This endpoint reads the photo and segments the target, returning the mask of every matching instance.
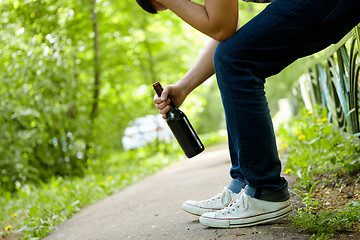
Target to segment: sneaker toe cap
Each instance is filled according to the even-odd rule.
[[[197,207],[197,201],[189,200],[185,202],[184,202],[182,206],[182,209],[187,212],[193,214],[201,216],[200,215],[202,214],[201,209],[198,205]]]
[[[200,223],[206,226],[211,227],[224,228],[228,228],[230,225],[230,223],[228,219],[224,219],[218,218],[216,212],[208,212],[210,213],[205,213],[201,215],[199,219]]]
[[[182,209],[187,212],[192,214],[200,216],[205,213],[209,212],[213,212],[221,209],[223,208],[214,208],[218,206],[212,206],[214,207],[207,206],[198,201],[190,200],[187,201],[182,204]]]

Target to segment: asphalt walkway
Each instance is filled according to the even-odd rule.
[[[274,239],[278,240],[301,239],[307,239],[311,237],[304,233],[299,233],[298,229],[290,224],[290,218],[281,219],[274,222],[254,227],[231,229],[217,229],[205,227],[199,223],[198,217],[184,212],[181,208],[183,202],[189,199],[200,200],[208,198],[222,191],[223,187],[228,185],[230,181],[229,172],[230,165],[229,156],[226,145],[218,145],[207,150],[195,158],[183,160],[165,168],[157,173],[97,203],[83,209],[67,221],[59,226],[45,239],[50,240],[111,240],[134,239],[152,239],[156,240],[169,239],[207,239],[263,239],[269,240]],[[292,179],[288,179],[291,185]]]

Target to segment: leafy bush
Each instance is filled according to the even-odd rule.
[[[0,236],[19,233],[22,235],[22,239],[39,239],[44,237],[60,223],[64,221],[77,212],[84,206],[91,204],[125,187],[134,182],[139,180],[178,159],[181,154],[179,147],[174,143],[161,148],[167,148],[169,154],[164,154],[162,151],[155,154],[148,147],[132,151],[113,154],[109,158],[94,160],[90,162],[84,178],[66,178],[53,176],[48,183],[43,183],[39,186],[31,184],[27,184],[17,187],[15,196],[8,192],[0,192],[0,204],[2,207],[0,214]]]
[[[88,162],[116,151],[122,150],[121,140],[124,130],[129,122],[135,118],[154,113],[152,81],[175,81],[185,72],[202,43],[191,30],[183,31],[184,25],[173,16],[165,13],[162,18],[161,25],[145,14],[133,1],[108,1],[103,4],[97,1],[77,0],[54,1],[50,0],[36,1],[29,0],[23,1],[14,1],[0,1],[1,16],[0,23],[0,149],[0,190],[14,192],[21,185],[51,180],[52,176],[81,176],[84,172]],[[170,26],[174,34],[169,35],[166,26]],[[99,77],[100,85],[95,84],[95,77]],[[99,89],[98,99],[93,95]],[[95,31],[95,23],[100,31]],[[99,46],[95,47],[95,37]]]
[[[83,178],[77,177],[59,177],[53,176],[50,181],[39,185],[29,183],[21,185],[16,185],[16,193],[6,192],[0,190],[0,204],[2,207],[0,214],[0,236],[13,235],[21,235],[23,239],[39,239],[45,236],[59,224],[67,219],[72,215],[77,212],[84,206],[94,203],[122,189],[167,165],[180,159],[184,153],[176,142],[168,144],[160,143],[151,145],[135,150],[124,152],[117,152],[105,157],[98,159],[88,160],[88,165]],[[206,147],[225,141],[226,135],[223,131],[219,131],[200,136],[202,141]],[[157,152],[153,153],[156,147]]]
[[[306,109],[302,110],[300,115],[295,119],[293,119],[286,123],[280,128],[279,137],[283,139],[281,148],[286,149],[286,161],[285,172],[295,174],[300,180],[300,185],[308,191],[314,183],[313,178],[314,174],[332,171],[349,172],[360,172],[360,148],[359,139],[354,136],[350,135],[339,130],[335,124],[330,123],[326,115],[326,111],[316,108],[313,113],[309,113]]]
[[[330,173],[334,177],[342,175],[345,173],[352,174],[359,174],[360,170],[360,146],[358,138],[343,132],[328,120],[326,111],[319,108],[315,108],[314,112],[309,113],[306,109],[303,109],[300,114],[283,125],[278,135],[281,139],[282,144],[281,148],[285,150],[285,173],[297,175],[298,179],[296,186],[294,186],[295,192],[303,201],[304,207],[298,208],[298,213],[294,219],[294,223],[301,226],[303,229],[313,233],[312,239],[329,239],[332,235],[347,231],[358,231],[357,227],[360,220],[360,203],[353,201],[348,202],[343,210],[333,211],[319,211],[319,204],[321,200],[313,197],[313,191],[320,182],[317,178],[318,174]]]

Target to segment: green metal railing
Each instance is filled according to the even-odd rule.
[[[307,67],[308,71],[300,78],[299,82],[293,90],[293,96],[299,100],[301,92],[301,98],[307,108],[310,110],[317,105],[321,105],[328,109],[328,119],[337,124],[339,128],[352,134],[360,135],[359,116],[359,80],[360,65],[359,48],[360,44],[359,25],[350,32],[338,43],[312,56],[302,60]],[[296,100],[292,102],[298,104]]]

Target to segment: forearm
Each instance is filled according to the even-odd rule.
[[[179,80],[177,84],[179,84],[186,94],[187,95],[209,78],[215,73],[213,58],[214,52],[216,48],[219,43],[220,42],[216,40],[212,39],[210,41],[192,68]],[[240,27],[240,22],[238,22],[236,29],[238,30]]]
[[[197,61],[194,65],[184,76],[184,77],[179,80],[177,84],[179,84],[186,93],[187,95],[209,78],[215,73],[213,61],[213,56],[215,49],[219,42],[213,39],[212,38]]]
[[[186,22],[196,29],[205,34],[218,41],[222,41],[232,36],[232,34],[236,31],[236,27],[238,16],[238,0],[204,0],[205,4],[203,5],[186,0],[156,0],[169,9],[177,15]]]

